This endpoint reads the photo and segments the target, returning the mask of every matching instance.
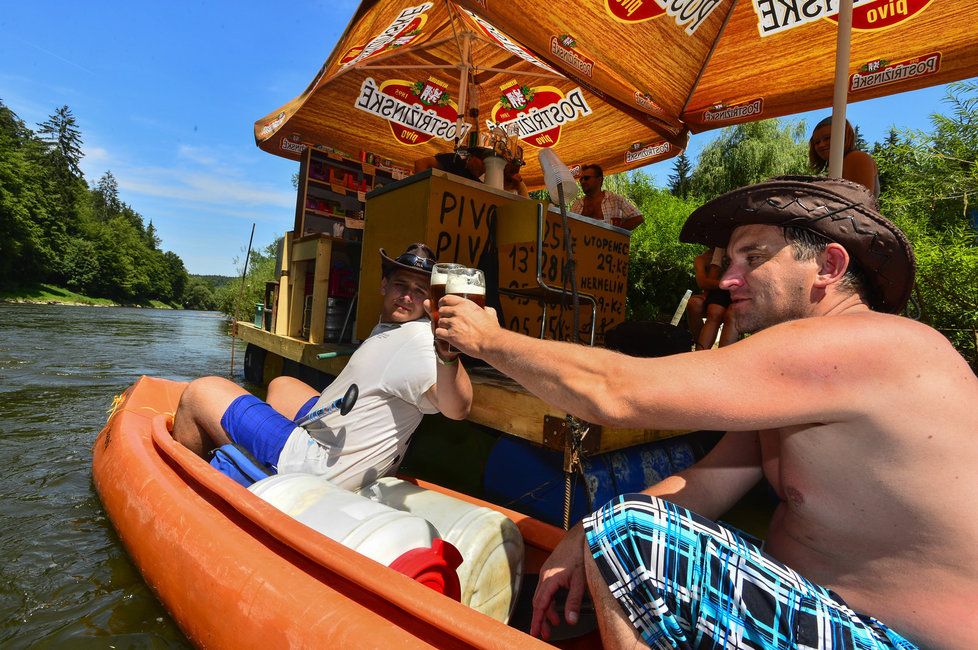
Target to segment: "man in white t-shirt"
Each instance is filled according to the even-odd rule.
[[[346,367],[322,393],[292,377],[279,377],[271,382],[265,403],[236,384],[220,377],[206,377],[193,381],[182,396],[174,421],[174,438],[203,457],[211,448],[234,442],[248,450],[258,461],[281,472],[307,472],[320,474],[341,487],[354,490],[378,478],[396,472],[410,438],[424,414],[440,412],[453,419],[465,419],[471,406],[472,388],[465,369],[443,343],[436,349],[430,321],[425,310],[434,255],[425,244],[414,244],[395,259],[381,249],[383,306],[380,322],[352,356]],[[352,384],[357,384],[359,395],[354,408],[346,415],[335,412],[302,428],[295,424],[310,411],[340,399]]]

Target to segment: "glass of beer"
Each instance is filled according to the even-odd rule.
[[[431,304],[431,315],[433,323],[437,328],[438,318],[438,303],[445,294],[446,283],[449,271],[456,269],[464,269],[464,265],[453,263],[436,263],[432,268],[429,293],[429,297]]]
[[[462,297],[473,301],[481,307],[485,308],[485,280],[483,272],[479,269],[462,267],[450,270],[447,275],[445,293]]]
[[[454,295],[473,301],[481,308],[485,308],[485,280],[483,272],[479,269],[462,267],[450,270],[447,275],[445,294]],[[457,351],[454,347],[450,347],[448,351],[453,352]]]

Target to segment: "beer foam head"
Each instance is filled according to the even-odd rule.
[[[434,285],[445,285],[450,271],[454,269],[464,269],[464,265],[453,263],[436,263],[432,269],[430,284]]]
[[[448,275],[446,286],[446,293],[459,294],[485,294],[485,287],[480,274],[470,274],[452,273]]]
[[[448,273],[437,267],[431,272],[431,278],[430,283],[433,285],[446,284]]]

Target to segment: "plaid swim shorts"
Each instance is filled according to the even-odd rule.
[[[854,650],[875,649],[913,650],[917,647],[872,617],[853,612],[838,595],[810,581],[768,555],[743,535],[669,502],[642,493],[619,496],[583,520],[588,546],[611,592],[648,645],[654,648],[714,648]]]

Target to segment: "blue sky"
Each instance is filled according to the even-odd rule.
[[[300,93],[315,75],[346,26],[358,3],[353,0],[284,3],[219,1],[152,3],[107,1],[61,2],[37,0],[7,3],[0,17],[0,99],[33,129],[63,103],[71,107],[82,132],[85,156],[81,166],[90,184],[110,169],[117,179],[121,198],[155,225],[164,250],[177,252],[192,274],[238,274],[252,224],[256,223],[255,246],[265,246],[293,225],[295,197],[291,179],[299,164],[260,151],[254,144],[252,123]],[[944,88],[939,87],[849,105],[849,117],[870,143],[882,139],[890,127],[928,129],[930,114],[943,111]],[[672,168],[672,160],[645,168],[663,186]],[[693,136],[688,153],[693,160],[715,133]],[[830,111],[799,115],[811,125]]]

